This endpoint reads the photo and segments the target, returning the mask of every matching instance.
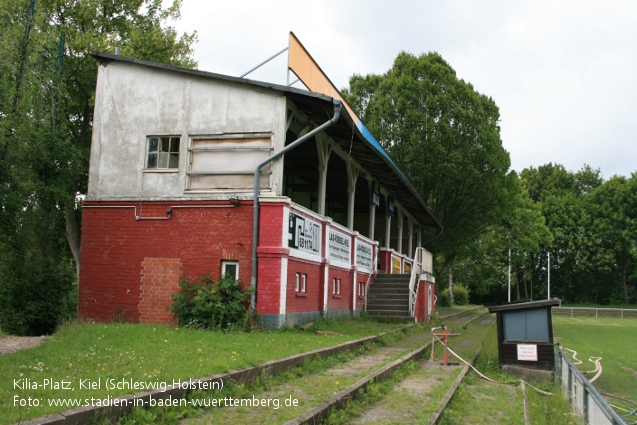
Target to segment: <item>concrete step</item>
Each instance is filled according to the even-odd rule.
[[[414,320],[409,315],[409,299],[410,293],[409,288],[410,278],[410,274],[379,274],[371,283],[367,297],[367,305],[366,310],[370,317],[383,318],[391,320]]]
[[[409,304],[409,297],[399,297],[394,295],[388,296],[374,296],[368,295],[367,300],[368,304],[373,303],[381,303],[404,304]]]
[[[374,282],[409,282],[412,276],[408,275],[396,274],[379,274],[374,278]]]
[[[404,305],[396,305],[386,304],[384,305],[368,305],[367,308],[368,311],[374,310],[375,311],[401,311],[408,312],[408,306]]]
[[[368,312],[369,317],[380,318],[384,318],[392,320],[406,320],[413,321],[414,319],[405,313],[401,314],[396,313],[392,312]]]

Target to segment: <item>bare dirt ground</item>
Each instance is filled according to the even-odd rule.
[[[0,355],[3,355],[22,350],[24,349],[36,347],[49,338],[45,336],[33,337],[24,337],[8,336],[6,337],[0,338]]]

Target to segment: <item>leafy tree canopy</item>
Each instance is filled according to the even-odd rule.
[[[438,257],[444,259],[437,267],[439,274],[450,265],[463,248],[475,241],[492,226],[500,222],[510,200],[516,177],[508,172],[510,161],[508,152],[504,149],[500,138],[499,111],[493,99],[475,91],[472,85],[458,78],[451,66],[436,52],[417,56],[402,52],[397,56],[391,69],[382,75],[351,76],[349,88],[343,92],[347,100],[407,176],[444,227],[444,234],[432,245]]]
[[[128,56],[193,68],[192,47],[196,34],[179,35],[167,23],[179,17],[180,0],[175,1],[165,9],[162,0],[3,0],[0,10],[0,115],[0,326],[14,333],[39,333],[51,331],[63,310],[60,306],[69,292],[75,275],[79,275],[80,215],[76,201],[77,195],[86,192],[94,94],[98,65],[88,52],[97,51],[114,52],[117,46]],[[50,294],[25,309],[31,299],[28,294]],[[76,266],[75,273],[69,274],[73,262]]]

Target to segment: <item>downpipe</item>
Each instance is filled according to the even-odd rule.
[[[342,107],[342,102],[333,98],[334,114],[332,118],[318,127],[299,138],[280,151],[265,160],[256,166],[254,174],[253,209],[254,207],[253,222],[252,264],[252,270],[251,283],[252,291],[250,301],[250,310],[254,312],[256,305],[257,280],[258,274],[257,269],[258,265],[257,252],[259,229],[259,220],[260,206],[259,202],[260,182],[260,174],[261,168],[295,148],[304,142],[315,136],[319,132],[323,131],[339,120]]]

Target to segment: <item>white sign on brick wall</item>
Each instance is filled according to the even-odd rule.
[[[351,237],[344,233],[338,231],[332,228],[328,228],[328,254],[330,261],[332,261],[344,264],[348,266],[350,265],[351,249]]]

